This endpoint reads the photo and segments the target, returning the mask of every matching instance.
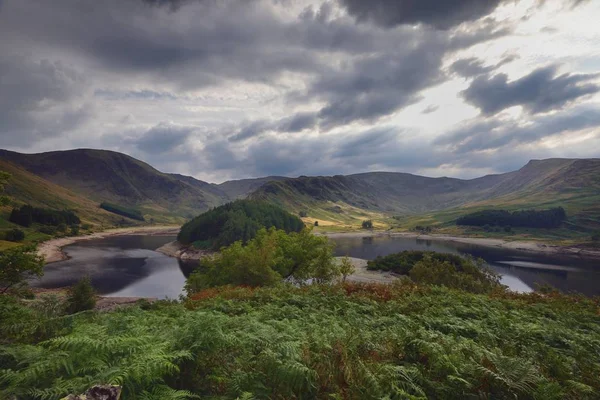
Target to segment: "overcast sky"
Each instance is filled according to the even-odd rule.
[[[329,175],[381,170],[466,178],[518,169],[530,159],[557,157],[600,157],[600,1],[534,0],[327,0],[0,0],[0,147],[23,152],[36,152],[87,147],[121,151],[147,162],[164,172],[177,172],[212,182],[269,175]]]

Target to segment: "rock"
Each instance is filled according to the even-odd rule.
[[[60,400],[120,400],[121,388],[120,386],[104,385],[96,385],[86,391],[86,393],[81,395],[70,395]]]

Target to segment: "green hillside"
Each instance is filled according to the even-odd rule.
[[[158,222],[181,222],[225,201],[220,191],[213,189],[212,185],[187,177],[162,173],[149,165],[126,155],[110,151],[82,149],[35,154],[23,154],[6,151],[0,151],[0,159],[16,164],[33,174],[91,200],[96,203],[107,202],[124,206],[133,206],[141,210],[142,214]]]
[[[455,219],[466,213],[488,208],[515,210],[530,208],[548,208],[563,206],[569,216],[566,229],[584,234],[600,228],[600,159],[549,159],[532,161],[518,171],[468,180],[449,178],[429,178],[409,174],[378,172],[344,176],[322,177],[303,177],[277,182],[269,182],[253,193],[252,198],[271,201],[290,210],[307,212],[307,220],[319,220],[319,226],[341,226],[345,228],[358,227],[363,219],[374,219],[379,227],[409,229],[417,225],[434,226],[442,228],[453,227]]]

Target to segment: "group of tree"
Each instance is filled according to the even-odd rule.
[[[103,202],[100,204],[100,208],[113,213],[119,215],[132,219],[141,221],[145,221],[144,217],[140,210],[133,208],[107,202]]]
[[[71,210],[57,210],[35,207],[28,205],[24,205],[19,208],[14,208],[10,214],[9,221],[22,226],[27,227],[31,226],[34,223],[53,226],[58,226],[62,224],[67,225],[73,225],[80,224],[81,222],[78,216]]]
[[[414,282],[446,286],[478,293],[486,292],[500,287],[499,276],[491,270],[484,266],[483,260],[466,257],[455,254],[413,250],[407,250],[385,256],[379,256],[367,263],[367,270],[389,271],[399,275],[409,276]]]
[[[457,219],[456,225],[479,226],[491,226],[541,228],[558,228],[567,217],[565,210],[561,207],[544,210],[530,210],[512,211],[491,209],[479,211],[465,215]]]
[[[223,248],[221,252],[212,257],[201,260],[198,270],[193,273],[187,281],[186,289],[189,294],[210,287],[229,285],[243,285],[253,287],[275,285],[284,281],[302,284],[310,282],[317,283],[328,283],[337,278],[342,274],[339,263],[333,258],[333,247],[326,237],[313,235],[310,229],[306,228],[298,232],[287,233],[283,230],[262,228],[257,231],[256,236],[244,245],[242,241],[238,241],[227,247]],[[346,276],[348,266],[344,265]]]
[[[262,228],[274,228],[289,232],[300,232],[305,226],[300,218],[272,204],[253,200],[239,200],[217,207],[202,214],[183,225],[178,235],[178,241],[184,244],[194,244],[198,247],[208,248],[216,250],[240,240],[244,244],[256,236],[257,232]]]
[[[371,229],[373,228],[373,224],[372,220],[366,220],[362,221],[362,228],[365,229]]]

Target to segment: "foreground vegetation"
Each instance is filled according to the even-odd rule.
[[[215,208],[202,214],[183,225],[178,236],[178,241],[185,244],[194,243],[197,247],[210,248],[217,250],[238,241],[245,243],[256,236],[257,232],[262,228],[274,228],[283,230],[287,232],[300,232],[305,225],[299,218],[276,206],[265,202],[248,200],[238,200]]]
[[[97,383],[123,384],[125,399],[190,399],[192,393],[208,399],[280,399],[303,398],[336,399],[463,399],[467,398],[520,399],[595,399],[600,389],[600,318],[598,301],[552,293],[548,295],[503,293],[475,294],[447,288],[400,282],[394,285],[351,284],[324,286],[256,288],[225,287],[203,290],[182,304],[162,302],[105,313],[87,312],[65,317],[53,316],[51,307],[26,307],[6,297],[0,297],[3,322],[0,335],[5,344],[0,353],[2,397],[17,394],[19,399],[55,399],[67,394],[80,392]]]

